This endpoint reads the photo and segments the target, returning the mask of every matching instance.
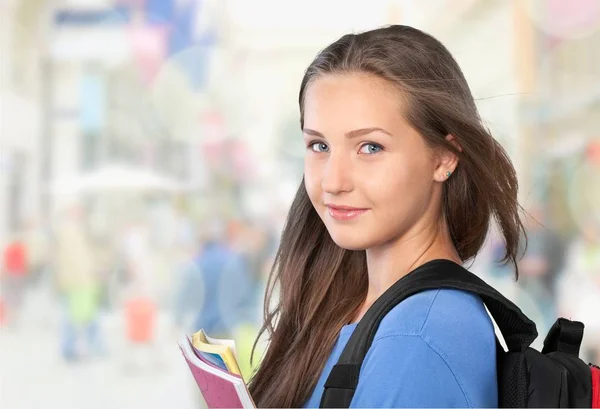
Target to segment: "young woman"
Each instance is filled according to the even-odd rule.
[[[519,214],[516,173],[506,153],[482,124],[464,76],[448,50],[438,40],[414,28],[396,25],[358,34],[347,34],[321,52],[307,69],[299,90],[300,122],[306,144],[305,173],[289,214],[267,290],[264,330],[269,334],[269,347],[249,386],[258,407],[318,407],[325,381],[361,317],[381,294],[407,273],[435,259],[446,259],[461,264],[475,256],[484,242],[492,216],[498,221],[506,243],[505,262],[516,266],[518,243],[524,231]],[[359,382],[351,407],[498,407],[494,327],[479,297],[459,290],[443,289],[417,293],[394,308],[383,320],[361,369]],[[274,310],[269,308],[274,294],[278,294]]]

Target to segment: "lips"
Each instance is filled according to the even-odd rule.
[[[344,221],[353,220],[357,218],[361,215],[365,213],[369,209],[360,208],[356,208],[347,206],[337,205],[327,205],[328,212],[331,217],[336,220],[340,221]]]

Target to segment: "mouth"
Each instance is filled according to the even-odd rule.
[[[329,215],[334,219],[340,221],[345,221],[352,220],[357,218],[369,210],[365,208],[356,208],[347,206],[337,205],[333,205],[329,204],[326,205]]]

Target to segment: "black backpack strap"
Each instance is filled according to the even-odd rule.
[[[461,266],[449,260],[437,259],[424,264],[403,277],[378,298],[361,319],[343,351],[337,363],[333,368],[325,384],[325,389],[321,398],[320,407],[348,408],[350,404],[356,388],[362,363],[372,343],[379,325],[387,313],[403,300],[419,292],[430,289],[451,288],[473,292],[481,297],[500,329],[510,351],[521,352],[531,345],[537,336],[536,324],[527,318],[518,307],[493,288]]]
[[[547,336],[544,341],[543,354],[547,354],[553,352],[560,352],[567,353],[572,355],[579,356],[580,349],[584,333],[584,324],[581,322],[568,320],[560,317],[553,325],[549,331]]]

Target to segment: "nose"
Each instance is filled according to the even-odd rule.
[[[353,186],[351,174],[351,165],[349,159],[344,158],[340,155],[331,154],[328,159],[327,163],[324,168],[321,182],[321,186],[324,192],[332,194],[338,194],[344,192],[348,192],[352,190]]]

